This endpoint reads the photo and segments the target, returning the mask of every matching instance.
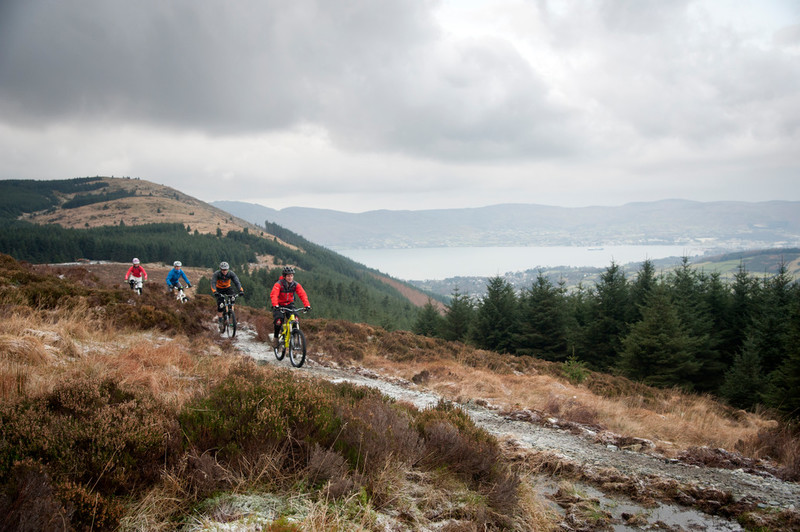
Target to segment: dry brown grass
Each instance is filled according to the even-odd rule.
[[[306,328],[310,345],[320,348],[322,360],[330,359],[345,365],[353,363],[424,386],[455,402],[480,401],[504,411],[529,409],[570,421],[598,426],[623,436],[651,439],[664,454],[673,455],[694,446],[749,449],[740,443],[758,439],[758,433],[775,429],[778,423],[767,416],[728,408],[710,397],[690,394],[677,390],[657,390],[617,377],[593,374],[582,384],[571,383],[559,364],[483,351],[458,343],[449,343],[399,332],[390,332],[364,325],[344,325],[338,322],[313,323],[307,319]]]

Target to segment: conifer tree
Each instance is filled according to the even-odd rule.
[[[474,307],[471,299],[467,294],[461,295],[457,285],[453,290],[444,320],[444,325],[442,331],[442,335],[444,339],[452,341],[466,341],[474,318]]]
[[[647,297],[651,291],[655,288],[657,281],[655,273],[655,267],[650,259],[645,259],[636,275],[636,279],[631,288],[631,301],[637,310],[637,314],[634,321],[638,321],[642,318],[639,309],[645,305]]]
[[[759,287],[757,282],[749,275],[744,264],[741,262],[731,285],[731,300],[729,314],[729,323],[721,338],[720,350],[722,360],[731,365],[735,357],[743,348],[747,332],[750,328],[755,309],[755,304],[758,299]]]
[[[427,302],[420,311],[412,329],[415,334],[423,335],[431,337],[435,337],[439,336],[443,319],[439,312],[433,304],[432,300],[429,298]]]
[[[777,370],[773,371],[770,377],[770,383],[765,399],[769,405],[797,419],[800,418],[800,284],[796,283],[790,287],[790,311],[788,317],[788,326],[786,348],[783,361]]]
[[[593,312],[594,296],[591,288],[586,288],[580,281],[576,288],[567,294],[565,298],[565,319],[567,347],[569,353],[583,362],[587,362],[590,351],[587,341],[587,333]],[[563,281],[561,285],[563,291]]]
[[[765,277],[762,282],[762,296],[752,322],[751,333],[762,360],[764,374],[768,375],[782,365],[785,354],[789,348],[789,323],[786,317],[791,314],[790,301],[790,287],[792,280],[787,271],[786,265],[781,263],[777,275],[770,277]]]
[[[591,317],[586,336],[588,353],[587,362],[593,369],[605,370],[615,366],[621,346],[621,338],[627,333],[628,325],[635,311],[631,306],[629,286],[621,267],[612,261],[611,265],[607,268],[596,284],[592,307]]]
[[[519,331],[516,340],[518,354],[531,355],[555,361],[562,361],[567,359],[567,347],[564,308],[564,295],[560,288],[555,286],[540,270],[530,289],[524,290],[520,297],[520,312]]]
[[[505,353],[513,351],[514,343],[513,337],[516,332],[517,315],[517,301],[512,285],[498,275],[488,280],[486,295],[482,298],[477,308],[472,335],[477,346],[482,348]]]
[[[697,344],[689,335],[678,315],[677,309],[665,287],[658,287],[651,292],[645,305],[641,310],[642,320],[633,325],[629,333],[622,341],[622,350],[617,367],[623,375],[647,384],[664,387],[677,386],[691,388],[691,380],[700,368],[700,364],[691,355]]]
[[[684,256],[681,265],[668,276],[669,284],[676,309],[688,335],[694,339],[694,350],[690,353],[691,357],[699,363],[701,369],[691,384],[699,390],[707,391],[716,390],[722,382],[725,367],[720,363],[720,357],[712,338],[712,320],[709,315],[704,298],[705,285],[707,278],[704,274],[691,267],[688,257]]]
[[[735,358],[733,364],[725,374],[724,381],[719,390],[719,394],[733,406],[744,409],[750,409],[762,402],[762,395],[765,383],[761,366],[761,361],[758,351],[752,338],[748,337],[745,341],[741,351]]]

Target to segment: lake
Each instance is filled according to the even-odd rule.
[[[618,264],[641,262],[648,258],[652,260],[670,257],[695,256],[703,253],[704,249],[698,247],[654,245],[629,246],[606,246],[594,248],[561,246],[533,247],[449,247],[394,249],[336,249],[337,253],[396,278],[406,280],[432,280],[463,276],[475,276],[488,277],[532,269],[561,266],[586,267],[607,267],[614,261]]]

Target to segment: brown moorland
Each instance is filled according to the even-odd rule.
[[[135,435],[103,429],[100,440],[112,446],[110,454],[78,455],[92,479],[70,479],[45,464],[21,461],[10,470],[21,508],[51,517],[93,508],[98,530],[117,522],[139,529],[169,529],[168,522],[220,490],[234,493],[268,489],[308,500],[300,528],[314,530],[337,528],[374,529],[374,512],[407,512],[406,526],[432,527],[430,516],[437,512],[470,527],[552,530],[558,520],[542,499],[508,476],[490,468],[480,476],[501,492],[484,491],[484,484],[470,484],[454,466],[455,477],[443,477],[438,463],[417,459],[419,432],[404,429],[389,448],[384,435],[418,416],[412,410],[385,409],[370,393],[345,386],[342,392],[356,403],[335,408],[356,432],[338,435],[346,449],[368,449],[369,456],[382,458],[365,469],[359,455],[310,444],[324,441],[327,416],[319,417],[316,408],[334,408],[317,383],[308,389],[283,373],[242,363],[229,341],[220,339],[209,327],[208,308],[203,297],[181,306],[153,290],[136,299],[127,291],[107,286],[102,278],[80,266],[70,268],[68,274],[56,267],[21,265],[3,256],[0,290],[7,317],[1,329],[0,391],[5,405],[62,405],[55,411],[84,412],[86,399],[101,407],[89,419],[94,430],[111,426],[128,416],[150,417],[150,431]],[[797,473],[798,440],[766,416],[729,409],[705,397],[645,387],[620,378],[585,372],[578,383],[566,365],[482,351],[463,345],[337,320],[307,319],[304,326],[317,357],[342,366],[355,365],[397,378],[421,383],[454,402],[480,401],[511,413],[524,410],[604,428],[626,436],[652,439],[666,456],[686,454],[706,465],[721,457],[707,449],[739,448],[743,457],[779,459],[787,477]],[[191,439],[217,451],[211,454],[181,454],[163,435],[182,440],[174,431],[175,411],[209,412],[222,408],[232,415],[224,387],[235,390],[252,387],[258,405],[267,397],[300,394],[302,404],[317,406],[295,419],[314,419],[314,427],[292,424],[292,438],[307,442],[298,449],[279,436],[266,447],[247,448],[223,435],[249,425],[250,414],[217,433],[210,428],[226,419],[190,418],[183,421],[200,430]],[[419,417],[424,437],[445,449],[464,449],[452,458],[480,469],[490,463],[506,464],[505,452],[446,407],[439,414]],[[241,319],[264,331],[269,319],[265,311],[241,307]],[[284,419],[292,419],[295,401],[279,417],[262,419],[281,433]],[[132,505],[121,505],[116,494],[131,483],[137,484]],[[470,429],[465,439],[438,425],[441,421]],[[321,491],[292,492],[298,481],[309,482]],[[441,513],[455,491],[460,504]],[[146,450],[154,437],[161,442],[155,455]],[[142,450],[115,457],[114,447]],[[344,506],[333,512],[326,501],[339,500]],[[238,391],[235,409],[249,403]],[[516,465],[516,475],[534,474]],[[476,452],[487,461],[471,460]],[[116,283],[118,270],[107,277]],[[129,463],[140,464],[134,475]],[[408,467],[409,460],[425,468]]]

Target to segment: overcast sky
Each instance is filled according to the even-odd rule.
[[[352,211],[470,207],[511,202],[569,206],[608,205],[673,198],[712,201],[800,200],[800,3],[796,0],[439,0],[236,0],[1,0],[0,5],[0,179],[59,179],[98,175],[133,176],[170,186],[203,200],[241,200],[276,208],[303,206]]]

